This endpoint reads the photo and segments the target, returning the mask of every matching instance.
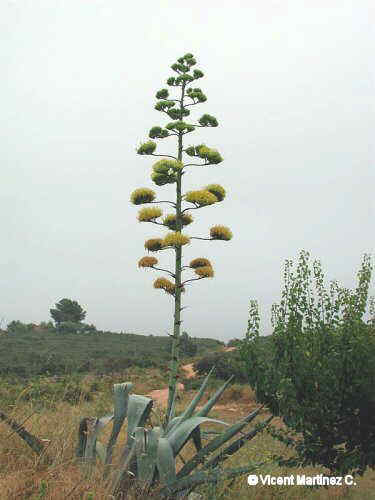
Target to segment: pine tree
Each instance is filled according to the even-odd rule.
[[[211,227],[209,237],[193,237],[182,233],[182,228],[194,222],[190,210],[195,210],[221,202],[226,196],[225,188],[218,184],[212,184],[182,194],[182,176],[190,171],[190,167],[215,165],[221,163],[223,159],[218,151],[203,144],[188,147],[184,149],[183,140],[185,135],[191,133],[198,127],[218,127],[218,120],[209,114],[203,114],[197,123],[187,123],[184,119],[190,115],[189,107],[205,102],[207,98],[200,88],[193,87],[194,81],[204,76],[201,70],[191,68],[197,63],[192,54],[189,53],[178,59],[170,68],[178,75],[168,78],[166,82],[169,87],[175,87],[179,95],[175,98],[170,98],[168,89],[164,88],[155,93],[157,101],[155,109],[165,114],[172,120],[163,127],[159,126],[152,127],[149,133],[149,139],[163,139],[174,136],[177,138],[177,155],[155,154],[156,142],[149,140],[141,144],[137,150],[137,154],[164,157],[152,165],[151,179],[158,186],[169,184],[176,184],[176,201],[155,201],[155,191],[149,188],[138,188],[131,195],[131,201],[134,205],[164,203],[171,205],[175,212],[166,214],[160,221],[163,213],[159,207],[146,207],[139,210],[138,218],[139,222],[148,222],[162,226],[170,230],[164,237],[148,239],[145,243],[145,248],[150,252],[156,253],[166,249],[173,249],[175,253],[175,263],[173,271],[156,267],[158,259],[152,256],[146,256],[140,259],[137,265],[141,268],[150,268],[166,272],[174,281],[161,276],[154,281],[154,287],[163,290],[174,298],[174,326],[170,368],[169,393],[166,424],[169,420],[175,395],[179,360],[179,346],[181,319],[181,295],[185,290],[185,285],[196,280],[214,277],[214,272],[211,263],[207,258],[200,257],[193,259],[187,266],[182,263],[182,247],[190,243],[192,239],[209,240],[229,240],[233,237],[230,229],[221,225]],[[188,269],[193,270],[197,277],[183,281],[182,273]],[[183,163],[183,154],[197,159],[192,162]],[[186,208],[182,206],[182,201],[189,204]]]

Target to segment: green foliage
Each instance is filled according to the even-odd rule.
[[[20,333],[25,333],[29,331],[30,330],[29,326],[25,324],[18,320],[12,320],[7,326],[7,332],[12,334],[15,333],[15,334]]]
[[[241,350],[242,357],[247,366],[249,381],[256,393],[257,400],[266,404],[274,415],[282,418],[288,430],[272,429],[272,435],[289,446],[295,453],[289,460],[278,457],[280,465],[296,466],[319,465],[326,467],[334,474],[342,476],[348,473],[363,474],[367,467],[375,467],[375,337],[373,328],[361,320],[366,308],[368,288],[371,278],[371,267],[369,255],[365,255],[361,269],[358,274],[358,286],[354,292],[339,287],[336,281],[331,282],[330,297],[324,288],[320,262],[314,261],[313,268],[317,293],[315,297],[312,289],[311,270],[308,265],[309,253],[302,251],[296,273],[291,272],[292,261],[286,261],[284,271],[285,286],[280,305],[274,305],[272,309],[273,334],[269,337],[272,343],[266,360],[261,348],[259,333],[259,315],[256,301],[250,301],[250,316],[247,334]]]
[[[58,323],[56,327],[57,332],[61,334],[77,334],[80,329],[80,324],[72,321],[63,321],[59,323]]]
[[[242,345],[242,340],[237,338],[232,338],[234,339],[229,340],[227,344],[227,347],[238,347]]]
[[[80,323],[86,317],[86,313],[76,300],[74,301],[70,299],[64,298],[55,304],[55,309],[50,309],[50,313],[57,327],[66,322],[73,323]]]
[[[233,375],[234,377],[234,382],[241,383],[248,383],[247,371],[240,354],[236,351],[229,351],[227,352],[222,352],[212,353],[198,360],[194,365],[194,369],[200,375],[206,375],[215,366],[215,371],[214,373],[216,378],[224,380]]]
[[[128,333],[119,334],[97,330],[94,325],[81,324],[81,330],[69,332],[62,335],[53,328],[48,330],[27,328],[16,331],[1,338],[2,348],[0,352],[0,377],[12,377],[13,383],[16,378],[24,380],[37,376],[62,375],[76,373],[103,373],[120,372],[132,366],[137,366],[145,368],[165,366],[169,359],[167,348],[169,344],[169,338],[164,336],[156,336],[150,337]],[[221,345],[220,341],[204,338],[195,338],[200,354]],[[0,392],[0,399],[4,398]]]

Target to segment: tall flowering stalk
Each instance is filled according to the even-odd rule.
[[[167,273],[171,279],[160,277],[155,280],[154,287],[163,290],[175,299],[174,328],[167,414],[165,421],[149,427],[153,400],[146,396],[131,393],[133,385],[130,381],[113,385],[114,408],[111,414],[100,417],[82,417],[79,426],[76,453],[77,461],[83,468],[86,478],[90,477],[98,459],[104,466],[103,480],[110,498],[128,498],[128,493],[135,486],[146,494],[137,498],[149,498],[157,493],[159,498],[184,498],[200,485],[208,483],[216,484],[221,479],[229,479],[255,472],[269,461],[252,462],[238,468],[223,468],[222,464],[265,428],[272,421],[272,416],[254,425],[250,431],[244,429],[259,416],[262,405],[232,425],[207,416],[232,381],[233,376],[222,385],[202,406],[198,406],[206,391],[213,368],[205,378],[196,394],[180,415],[175,415],[175,409],[181,317],[181,295],[187,283],[214,276],[212,265],[207,258],[197,257],[187,265],[182,265],[182,247],[194,239],[229,240],[233,235],[225,226],[218,225],[211,227],[209,238],[189,237],[181,232],[183,227],[192,223],[193,219],[189,211],[220,202],[225,198],[225,189],[216,183],[182,195],[182,177],[190,166],[218,164],[222,161],[220,154],[202,144],[183,149],[183,136],[198,127],[217,126],[217,119],[205,113],[199,120],[199,124],[188,124],[182,120],[190,113],[187,107],[207,100],[199,88],[188,87],[194,80],[202,77],[203,73],[198,70],[189,73],[196,62],[191,54],[187,54],[171,67],[179,76],[167,79],[168,86],[180,87],[180,99],[169,99],[168,89],[158,90],[156,109],[165,113],[174,120],[163,127],[153,127],[149,134],[151,139],[168,137],[173,135],[177,137],[177,156],[154,154],[156,143],[150,140],[138,148],[138,154],[165,157],[153,165],[151,177],[155,184],[161,186],[168,183],[176,183],[176,201],[155,201],[155,192],[148,188],[139,188],[132,193],[131,200],[135,205],[157,203],[169,203],[174,209],[174,213],[166,214],[160,223],[162,209],[152,206],[141,208],[137,220],[162,225],[170,231],[162,238],[148,239],[144,247],[150,252],[155,253],[168,248],[175,250],[175,264],[174,271],[157,267],[158,261],[156,257],[148,255],[141,258],[138,263],[139,268],[153,268]],[[6,421],[29,445],[38,454],[51,461],[51,457],[45,455],[41,440],[30,434],[21,426],[0,411],[0,420]],[[209,422],[226,426],[225,430],[211,439],[201,432],[201,425]],[[126,419],[126,437],[117,465],[113,464],[114,449]],[[196,451],[187,462],[180,455],[181,450],[191,441]],[[106,443],[98,439],[104,427],[112,422],[112,431]],[[202,163],[183,163],[183,154],[202,159]],[[194,271],[196,277],[182,280],[182,272],[188,269]],[[177,457],[181,458],[184,465],[181,469],[176,466]],[[182,200],[191,205],[187,208],[182,207]],[[191,99],[186,105],[185,99]]]
[[[169,393],[166,420],[166,425],[173,416],[174,401],[176,396],[179,359],[179,344],[181,321],[181,295],[185,290],[185,284],[201,279],[214,277],[214,273],[210,260],[203,258],[196,258],[187,265],[182,264],[182,246],[190,244],[192,239],[213,240],[229,240],[233,237],[230,229],[221,225],[211,227],[209,237],[193,237],[182,233],[183,227],[194,222],[190,212],[222,201],[225,197],[225,190],[220,184],[212,184],[182,194],[182,176],[191,169],[187,167],[213,165],[221,163],[223,159],[218,151],[201,144],[184,148],[183,141],[184,136],[192,132],[198,127],[218,127],[218,120],[209,114],[203,114],[197,123],[187,123],[184,118],[190,115],[189,107],[205,102],[207,98],[200,88],[193,88],[194,81],[204,76],[201,70],[191,68],[197,63],[192,54],[189,53],[178,59],[170,68],[178,75],[167,78],[167,86],[177,88],[177,98],[169,98],[169,89],[163,88],[157,92],[155,109],[163,113],[173,120],[164,126],[153,126],[149,133],[149,139],[163,139],[174,136],[177,138],[177,155],[155,154],[156,143],[152,140],[142,143],[137,150],[137,154],[164,157],[152,166],[151,180],[158,186],[176,184],[176,201],[155,201],[155,192],[149,188],[138,188],[131,195],[131,201],[134,205],[157,203],[165,203],[171,205],[175,212],[166,214],[161,220],[163,213],[159,207],[146,207],[139,210],[138,221],[161,225],[170,230],[164,237],[148,239],[145,243],[145,248],[150,252],[156,253],[166,249],[173,249],[175,253],[174,271],[157,267],[158,260],[154,257],[145,256],[138,261],[138,267],[160,270],[168,274],[173,280],[162,277],[155,280],[154,287],[162,290],[174,297],[174,323],[172,348],[170,366]],[[183,281],[182,273],[188,269],[194,270],[196,277]],[[197,159],[183,162],[183,154]],[[182,206],[182,201],[189,204],[186,208]]]

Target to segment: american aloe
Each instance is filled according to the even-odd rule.
[[[220,420],[209,418],[208,414],[232,380],[231,378],[221,386],[199,411],[197,407],[204,393],[213,370],[210,370],[196,396],[179,417],[174,415],[175,397],[172,402],[172,417],[168,422],[152,428],[146,428],[146,424],[151,414],[153,400],[144,396],[130,394],[132,383],[114,384],[114,413],[101,418],[82,418],[79,430],[79,438],[76,454],[78,458],[86,468],[86,475],[89,475],[97,456],[105,466],[104,478],[108,478],[108,493],[115,496],[124,491],[123,481],[131,474],[147,496],[151,496],[152,492],[157,492],[162,498],[180,498],[193,490],[199,485],[206,482],[217,482],[220,477],[234,477],[252,472],[265,463],[250,463],[245,467],[237,469],[220,469],[219,464],[231,456],[268,424],[272,417],[265,420],[246,433],[242,433],[242,429],[257,417],[262,407],[259,407],[237,423],[230,425]],[[122,451],[120,459],[111,477],[107,477],[112,464],[112,451],[125,419],[127,419],[127,439]],[[200,424],[211,422],[227,426],[226,430],[219,434],[206,444],[202,444],[203,434],[200,429]],[[177,473],[176,460],[182,449],[191,439],[197,452]],[[113,424],[111,435],[106,447],[97,439],[103,428],[112,420]],[[242,435],[223,449],[219,449],[238,434]]]
[[[141,144],[137,150],[137,154],[159,157],[164,157],[152,165],[151,179],[158,186],[169,184],[176,184],[176,197],[174,201],[155,201],[155,191],[149,188],[138,188],[131,195],[131,202],[136,205],[155,203],[166,203],[173,207],[174,213],[165,214],[162,219],[163,213],[159,207],[148,206],[139,211],[138,220],[159,225],[171,231],[163,237],[150,239],[145,242],[145,248],[150,252],[156,253],[166,249],[172,249],[175,253],[174,269],[170,270],[157,267],[158,261],[155,257],[145,256],[139,260],[138,266],[145,269],[154,269],[166,272],[174,281],[161,277],[155,280],[154,287],[162,289],[174,298],[174,321],[169,383],[168,388],[168,403],[165,424],[172,418],[172,407],[177,387],[177,378],[179,363],[179,347],[181,320],[181,295],[185,290],[185,285],[194,281],[215,276],[210,260],[201,257],[195,258],[187,266],[182,263],[182,247],[190,243],[192,239],[209,240],[229,240],[233,237],[230,229],[222,225],[216,225],[211,228],[209,237],[189,236],[181,232],[184,227],[194,222],[190,212],[223,201],[226,195],[225,189],[220,184],[212,184],[184,193],[182,191],[182,177],[192,169],[188,167],[213,165],[221,163],[223,159],[218,151],[201,144],[184,148],[183,139],[185,135],[191,133],[198,127],[218,127],[218,119],[206,113],[195,123],[187,123],[184,119],[190,115],[189,107],[205,102],[207,98],[200,88],[193,88],[193,82],[204,76],[201,70],[191,68],[197,63],[192,54],[186,54],[170,67],[177,73],[177,77],[167,78],[167,85],[178,89],[178,95],[170,99],[168,88],[164,88],[156,92],[157,102],[154,109],[167,115],[172,121],[163,128],[159,126],[152,127],[149,133],[149,140]],[[174,136],[177,140],[177,155],[155,154],[157,144],[151,139],[163,139]],[[196,277],[183,281],[182,274],[186,270],[194,271]],[[197,159],[183,162],[183,154]],[[186,208],[182,206],[182,201],[189,204]]]
[[[152,181],[159,186],[176,183],[176,201],[159,201],[173,205],[175,213],[165,215],[162,222],[155,220],[163,216],[159,207],[146,207],[140,210],[137,220],[161,225],[171,231],[163,238],[154,238],[146,241],[145,247],[148,251],[157,252],[168,248],[176,251],[174,272],[156,267],[158,261],[155,257],[145,256],[138,263],[139,267],[157,269],[166,272],[175,282],[161,276],[154,283],[154,287],[162,289],[174,298],[174,326],[171,356],[168,405],[165,418],[158,427],[148,428],[148,424],[154,400],[141,395],[129,394],[133,385],[129,382],[114,385],[114,409],[111,415],[100,418],[84,418],[80,421],[76,454],[89,476],[98,456],[104,465],[104,478],[108,483],[108,492],[116,496],[123,493],[127,487],[126,480],[142,486],[149,498],[155,491],[163,497],[181,498],[204,482],[217,482],[219,478],[231,478],[254,471],[263,463],[253,463],[238,469],[222,469],[220,464],[236,452],[269,423],[270,417],[243,434],[242,429],[257,417],[262,407],[258,408],[237,423],[230,425],[220,420],[209,418],[208,414],[230,383],[230,379],[220,387],[199,410],[198,405],[204,395],[212,370],[207,376],[197,394],[181,414],[175,415],[181,317],[181,295],[187,283],[215,275],[211,263],[207,258],[199,257],[192,260],[189,265],[182,265],[182,246],[189,244],[192,239],[211,240],[229,240],[233,237],[230,229],[221,225],[212,226],[209,237],[190,237],[181,233],[182,228],[193,221],[190,211],[221,202],[225,197],[225,189],[216,183],[182,194],[182,176],[187,172],[186,167],[214,165],[223,161],[219,152],[202,144],[183,148],[183,136],[198,127],[217,126],[218,122],[213,116],[205,114],[199,119],[199,123],[189,124],[182,120],[191,113],[187,108],[207,100],[201,89],[188,87],[193,81],[204,76],[200,70],[189,71],[196,63],[192,54],[185,54],[171,67],[179,76],[168,78],[167,85],[181,89],[179,99],[170,99],[168,89],[161,89],[156,93],[157,103],[155,108],[165,113],[173,120],[163,128],[157,126],[150,129],[149,139],[161,139],[172,136],[177,136],[177,156],[154,154],[156,143],[151,140],[141,144],[137,150],[138,154],[165,157],[153,165]],[[138,188],[131,194],[131,202],[136,205],[156,203],[154,191],[148,188]],[[125,419],[127,419],[127,438],[115,469],[112,464],[113,450]],[[214,422],[228,427],[207,443],[202,442],[207,436],[201,432],[201,423]],[[176,467],[176,460],[184,446],[191,440],[197,452],[179,471]],[[16,428],[18,432],[39,455],[42,449],[38,440]],[[111,422],[113,426],[108,443],[104,445],[98,438],[103,428]],[[183,153],[201,159],[203,163],[183,163]],[[183,281],[181,272],[189,269],[194,271],[197,277]],[[182,199],[191,204],[190,208],[182,208]],[[189,99],[191,103],[185,104],[185,99]]]

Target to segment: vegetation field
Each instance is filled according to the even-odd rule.
[[[106,374],[86,373],[67,375],[57,381],[47,376],[38,376],[15,383],[9,376],[1,379],[1,410],[33,434],[44,440],[46,451],[53,460],[47,466],[5,422],[0,422],[0,500],[33,499],[99,499],[110,498],[101,483],[100,466],[91,478],[85,478],[75,458],[79,421],[84,416],[102,416],[113,412],[112,384],[131,380],[134,385],[132,392],[136,394],[147,394],[168,384],[168,372],[159,366],[143,368],[136,365]],[[313,489],[301,486],[247,486],[246,475],[232,481],[219,481],[215,486],[201,486],[196,491],[201,494],[203,499],[327,499],[336,498],[369,499],[374,498],[375,472],[369,471],[361,478],[356,478],[356,486]],[[320,468],[281,468],[270,460],[272,454],[281,454],[288,456],[289,450],[264,430],[228,460],[227,467],[239,467],[252,462],[264,461],[269,462],[257,472],[277,476],[329,474],[327,470]],[[221,397],[216,408],[211,411],[210,416],[232,423],[249,413],[258,406],[248,384],[234,383]],[[187,389],[181,393],[177,407],[177,414],[181,413],[196,393],[192,380],[184,380],[184,372],[180,369],[180,379]],[[149,425],[158,425],[164,415],[164,409],[156,405]],[[194,446],[188,445],[184,450],[183,457],[177,461],[177,468],[181,468],[184,462],[194,454]],[[126,424],[120,435],[114,457],[114,464],[119,457],[126,430]],[[213,378],[203,404],[222,382],[219,378]],[[227,368],[238,362],[233,351],[219,355],[227,358]],[[223,427],[216,424],[203,425],[205,431],[219,431]],[[110,433],[110,424],[104,431],[99,440],[106,443]],[[147,499],[138,491],[134,491],[128,499]],[[256,421],[263,421],[269,414],[264,408]],[[279,419],[274,419],[274,426],[284,426]]]
[[[134,366],[144,368],[159,367],[165,365],[170,360],[170,337],[149,335],[145,343],[145,335],[126,333],[101,332],[93,328],[86,333],[67,332],[63,333],[59,332],[54,328],[35,325],[24,325],[18,321],[16,324],[1,333],[0,352],[0,375],[25,378],[42,375],[57,375],[92,372],[99,374],[109,373]],[[207,338],[190,339],[191,343],[196,345],[198,355],[220,348],[223,342]],[[187,355],[182,351],[182,357]]]

